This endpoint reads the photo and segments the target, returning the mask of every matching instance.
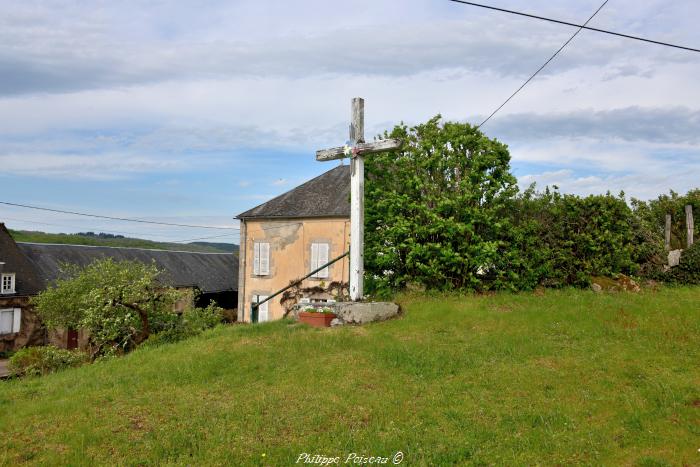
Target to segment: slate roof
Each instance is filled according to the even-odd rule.
[[[55,244],[21,243],[16,244],[32,264],[37,272],[43,288],[61,276],[60,264],[67,263],[85,266],[99,259],[110,257],[117,261],[124,260],[138,261],[149,264],[154,261],[157,267],[164,271],[163,282],[174,287],[198,287],[203,293],[234,291],[238,290],[238,260],[232,253],[200,253],[130,248]]]
[[[15,296],[27,296],[34,295],[42,290],[42,283],[36,270],[31,262],[24,256],[16,243],[9,233],[4,224],[0,222],[0,262],[4,262],[3,268],[3,272],[8,273],[15,273]]]
[[[272,218],[304,218],[333,217],[350,218],[350,186],[351,170],[350,166],[341,165],[271,200],[238,215],[237,219]]]

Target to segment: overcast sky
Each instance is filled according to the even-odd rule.
[[[351,97],[366,98],[366,135],[370,137],[400,122],[419,123],[439,113],[447,119],[479,123],[576,31],[571,28],[469,7],[444,0],[156,1],[4,0],[0,22],[0,201],[165,221],[236,227],[233,216],[333,167],[336,162],[315,163],[314,150],[346,142]],[[582,194],[625,191],[629,195],[647,199],[672,189],[683,192],[700,185],[700,54],[583,31],[548,68],[482,129],[510,146],[513,170],[521,184],[558,184],[563,191]],[[695,0],[611,0],[590,25],[699,48],[700,3]],[[171,228],[104,221],[0,206],[0,219],[10,227],[46,231],[108,231],[161,240],[179,240],[227,234],[221,231]],[[581,23],[599,7],[599,0],[488,0],[490,4]],[[219,239],[238,242],[235,235]]]

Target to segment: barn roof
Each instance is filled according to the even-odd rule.
[[[350,183],[351,171],[350,166],[341,165],[271,200],[238,215],[237,219],[272,218],[296,218],[335,217],[350,218]]]
[[[61,265],[65,263],[85,266],[98,259],[111,258],[118,261],[131,260],[149,264],[154,261],[158,268],[164,271],[163,279],[165,284],[177,287],[198,287],[203,293],[234,291],[238,289],[238,260],[232,253],[195,253],[191,252],[112,247],[54,244],[25,243],[17,242],[18,247],[34,266],[44,286],[61,277]]]

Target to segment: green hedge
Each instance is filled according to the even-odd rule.
[[[662,278],[669,282],[680,284],[700,284],[700,243],[694,243],[693,245],[682,252],[679,265],[664,274]]]
[[[649,202],[634,200],[628,204],[623,193],[585,196],[558,193],[557,186],[538,193],[533,186],[521,193],[510,170],[510,155],[506,145],[485,135],[477,128],[465,123],[445,122],[438,116],[425,123],[410,128],[402,124],[384,135],[403,141],[398,151],[376,155],[366,160],[366,264],[368,293],[382,296],[410,285],[439,290],[526,290],[538,287],[588,286],[592,276],[634,275],[652,277],[658,275],[666,259],[663,244],[663,226],[666,209],[672,209],[678,222],[682,205],[700,206],[700,190],[693,190],[683,197],[674,193]],[[678,272],[678,282],[693,280],[694,274]]]
[[[60,349],[54,346],[29,347],[18,350],[10,359],[9,364],[9,370],[11,375],[16,376],[32,376],[43,375],[67,368],[78,366],[90,360],[87,354],[81,351]]]

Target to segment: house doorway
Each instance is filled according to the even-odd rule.
[[[67,349],[71,350],[79,348],[78,347],[78,331],[76,330],[69,329],[67,332]]]

